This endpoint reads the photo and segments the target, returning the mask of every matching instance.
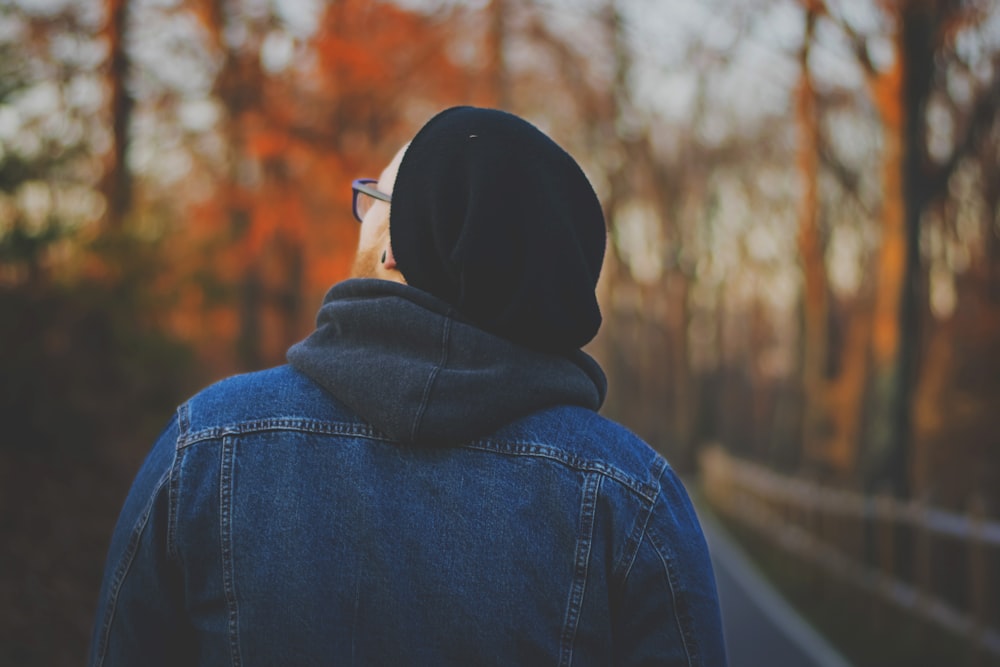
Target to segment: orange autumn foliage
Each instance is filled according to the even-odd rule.
[[[463,100],[472,87],[473,74],[450,59],[448,49],[456,13],[429,16],[400,8],[392,3],[363,0],[343,0],[327,5],[309,42],[299,57],[279,74],[269,74],[258,62],[263,29],[249,21],[245,25],[249,37],[238,46],[227,43],[227,24],[240,18],[226,15],[220,0],[191,0],[186,6],[205,29],[209,48],[217,52],[222,65],[213,94],[227,112],[220,133],[226,139],[229,167],[214,184],[210,198],[190,204],[186,223],[172,240],[180,272],[189,271],[188,289],[205,291],[213,296],[197,300],[187,296],[179,299],[173,329],[208,355],[228,355],[230,365],[261,365],[282,362],[287,345],[308,332],[321,296],[331,284],[348,276],[357,237],[357,225],[351,214],[350,180],[360,176],[377,176],[384,164],[416,128],[418,120],[408,117],[407,110],[416,106],[428,109],[423,115]],[[252,348],[249,358],[236,359],[234,350]]]

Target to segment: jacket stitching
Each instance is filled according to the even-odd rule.
[[[653,512],[656,500],[662,489],[659,480],[667,466],[667,460],[657,454],[652,463],[652,477],[657,481],[655,494],[644,503],[636,519],[634,526],[627,539],[620,559],[612,571],[612,577],[616,578],[620,576],[621,586],[620,590],[624,592],[625,584],[630,574]]]
[[[179,553],[177,547],[176,535],[178,520],[178,512],[180,485],[180,469],[181,463],[180,444],[190,426],[190,403],[185,403],[177,409],[178,434],[175,444],[173,460],[169,472],[168,497],[167,548],[168,555],[179,559]]]
[[[654,506],[654,502],[648,502],[643,504],[632,531],[628,537],[622,554],[621,561],[615,569],[622,572],[621,579],[623,583],[627,580],[635,561],[640,546],[646,531],[652,512]]]
[[[487,440],[481,440],[463,446],[469,449],[494,452],[517,456],[533,456],[555,460],[581,472],[599,473],[615,480],[633,491],[649,502],[654,502],[660,486],[640,481],[616,468],[597,461],[586,459],[569,454],[560,449],[534,443],[513,441],[500,442]],[[657,456],[657,459],[666,463],[661,457]]]
[[[665,548],[657,544],[657,539],[651,530],[647,535],[649,543],[661,561],[670,591],[678,631],[681,637],[689,667],[693,667],[698,660],[697,655],[697,646],[692,635],[687,631],[690,626],[691,619],[688,613],[687,604],[675,585],[676,573],[674,572],[673,561],[664,554]]]
[[[175,446],[172,463],[168,472],[168,506],[167,529],[167,556],[178,558],[178,550],[176,544],[176,537],[179,495],[181,450]]]
[[[190,402],[186,402],[177,409],[177,414],[179,430],[182,435],[186,433],[190,430]]]
[[[138,550],[140,540],[147,524],[157,497],[167,480],[168,475],[165,473],[156,485],[144,510],[133,528],[129,541],[119,563],[114,576],[109,594],[108,608],[103,621],[100,641],[98,646],[96,662],[97,667],[103,664],[105,659],[109,641],[111,628],[117,608],[117,603],[120,592]]]
[[[192,432],[182,431],[176,447],[183,449],[204,441],[268,431],[297,431],[316,434],[361,437],[389,442],[394,442],[375,428],[365,422],[332,422],[292,417],[284,417],[245,421],[223,426],[213,426]],[[604,463],[575,456],[560,449],[532,442],[511,440],[500,441],[484,439],[462,445],[462,448],[519,456],[534,456],[555,460],[581,472],[596,472],[609,477],[622,484],[649,502],[654,502],[659,490],[658,484],[640,481],[617,468]],[[668,463],[662,456],[656,455],[653,464],[654,480],[658,478]]]
[[[229,618],[228,623],[232,667],[240,667],[241,662],[239,631],[239,613],[235,587],[234,557],[232,543],[232,491],[236,444],[233,439],[228,437],[223,440],[221,457],[220,502],[220,538],[223,569],[223,583]]]
[[[327,422],[309,419],[295,418],[268,418],[270,419],[252,420],[228,425],[205,428],[182,436],[178,443],[178,447],[183,449],[203,441],[267,431],[288,430],[329,435],[341,435],[363,437],[390,441],[388,437],[369,425],[363,423],[341,422]]]
[[[592,473],[585,476],[580,513],[580,532],[576,547],[573,581],[571,585],[560,645],[560,667],[568,667],[572,664],[573,653],[586,587],[595,520],[596,500],[602,479],[601,475]]]

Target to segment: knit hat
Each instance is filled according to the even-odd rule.
[[[397,266],[409,284],[445,300],[474,325],[530,348],[556,352],[576,350],[594,338],[602,320],[595,292],[605,250],[606,232],[601,205],[588,180],[573,158],[531,123],[504,111],[456,106],[438,114],[419,130],[404,154],[394,184],[390,217],[390,237]]]

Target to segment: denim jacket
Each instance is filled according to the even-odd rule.
[[[99,601],[90,656],[90,665],[725,665],[715,584],[703,535],[683,487],[665,460],[635,436],[594,412],[603,397],[603,374],[585,355],[554,358],[514,347],[466,324],[443,303],[405,286],[356,279],[333,287],[324,304],[316,332],[289,352],[290,365],[226,379],[183,404],[155,444],[132,486],[114,533]]]

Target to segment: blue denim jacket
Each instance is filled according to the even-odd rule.
[[[581,360],[549,360],[548,372],[568,375],[556,395],[524,385],[513,399],[483,383],[462,410],[431,405],[454,391],[443,386],[462,355],[457,349],[441,355],[412,393],[417,405],[406,405],[406,372],[366,380],[391,396],[405,417],[375,425],[347,403],[371,387],[339,390],[337,383],[363,382],[370,369],[353,378],[325,371],[317,350],[358,344],[341,324],[367,319],[384,306],[396,311],[412,305],[463,349],[475,348],[463,323],[444,307],[403,289],[353,280],[328,295],[316,334],[289,353],[293,365],[231,378],[206,389],[180,407],[144,463],[127,498],[112,541],[95,623],[90,665],[725,665],[716,590],[705,543],[685,490],[665,460],[630,432],[598,415],[587,403],[603,394],[599,376]],[[490,400],[502,411],[531,409],[483,433],[474,432],[494,422]],[[477,366],[504,375],[511,364],[480,353]],[[463,424],[447,445],[432,440],[447,430],[445,415]],[[401,316],[408,338],[420,345],[422,324]],[[317,334],[332,326],[339,344]],[[382,336],[368,328],[365,345]],[[401,424],[408,437],[387,434]],[[469,365],[458,375],[476,374]]]

